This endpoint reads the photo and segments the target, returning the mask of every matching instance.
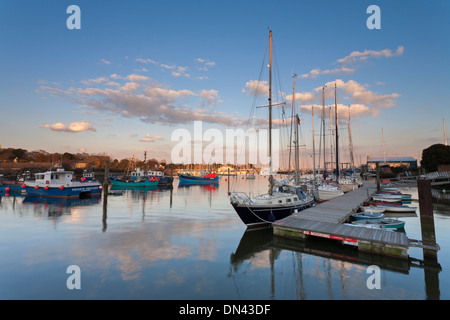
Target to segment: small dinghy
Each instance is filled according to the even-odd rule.
[[[412,212],[416,212],[417,208],[418,207],[411,207],[404,205],[383,205],[385,212],[397,212],[395,213],[403,212],[407,213]]]
[[[381,213],[385,212],[385,207],[375,206],[369,205],[371,206],[362,206],[361,208],[363,212],[374,212]]]
[[[351,215],[353,219],[357,221],[362,220],[367,220],[382,219],[384,218],[384,214],[379,212],[362,212],[360,213],[356,213]]]
[[[354,224],[363,226],[371,228],[382,228],[395,229],[399,229],[404,228],[405,223],[406,222],[395,219],[386,218],[384,219],[375,219],[371,220],[367,219],[363,220],[358,220],[351,222]]]

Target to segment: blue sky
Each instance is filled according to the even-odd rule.
[[[317,89],[328,83],[329,90],[337,82],[339,110],[346,110],[351,103],[353,143],[358,157],[365,159],[368,154],[382,156],[381,131],[383,127],[388,155],[417,157],[423,148],[442,142],[443,132],[442,118],[446,119],[450,128],[449,82],[450,60],[450,3],[446,1],[260,1],[42,1],[2,0],[0,4],[0,144],[4,147],[19,147],[31,150],[43,149],[52,152],[72,152],[105,153],[119,159],[129,157],[133,153],[140,158],[146,150],[149,157],[169,160],[172,147],[171,134],[176,128],[193,129],[193,120],[202,120],[205,128],[232,129],[243,124],[250,115],[253,98],[250,94],[253,84],[268,80],[259,76],[268,39],[268,28],[272,29],[278,79],[289,105],[292,97],[292,72],[296,73],[296,99],[302,120],[302,143],[306,145],[305,155],[310,153],[312,137],[310,105],[321,105],[321,93]],[[67,7],[74,4],[81,8],[81,30],[70,30],[66,27]],[[370,30],[366,27],[367,7],[374,4],[381,8],[381,30]],[[326,105],[335,103],[330,90],[327,94]],[[316,116],[315,123],[318,132],[320,119]],[[343,132],[341,144],[347,143]]]

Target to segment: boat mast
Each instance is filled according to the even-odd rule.
[[[294,140],[295,150],[295,185],[299,185],[299,145],[298,132],[298,128],[299,120],[297,112],[296,114],[295,97],[295,80],[296,76],[297,75],[293,74],[293,79],[294,77],[293,84],[293,98],[292,102],[293,114],[295,114],[295,131],[294,136],[295,142]]]
[[[273,184],[272,161],[272,100],[272,64],[272,32],[270,29],[269,36],[269,95],[268,99],[269,105],[269,195],[273,194],[272,188],[273,190]]]
[[[315,171],[315,141],[314,124],[314,106],[313,104],[311,108],[312,112],[312,126],[313,144],[313,180],[313,186],[315,187],[316,180]]]
[[[324,91],[326,86],[323,86],[322,101],[322,123],[323,141],[323,153],[324,167],[323,172],[325,175],[326,170],[327,170],[326,166],[325,147],[325,102]]]
[[[337,86],[335,81],[335,123],[336,129],[335,127],[336,147],[336,181],[340,180],[339,179],[339,154],[338,135],[338,119],[337,100]]]
[[[332,168],[333,160],[333,129],[332,112],[332,106],[330,106],[329,109],[330,128],[330,168]]]
[[[382,138],[383,148],[384,158],[384,162],[385,164],[387,160],[386,157],[386,150],[385,143],[384,134],[384,130],[382,127]]]
[[[354,158],[352,141],[351,126],[351,115],[350,106],[351,106],[350,104],[348,108],[349,122],[348,126],[349,142],[349,146],[350,158],[352,167],[352,171],[354,171],[354,166],[355,168],[354,162]]]

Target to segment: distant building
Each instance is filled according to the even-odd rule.
[[[403,166],[407,168],[416,168],[418,167],[417,163],[417,159],[415,159],[412,157],[386,157],[386,162],[384,157],[368,157],[367,162],[368,168],[372,170],[376,168],[376,163],[378,163],[382,166],[384,165],[388,165],[391,167],[396,167]]]

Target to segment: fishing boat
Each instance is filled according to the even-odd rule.
[[[58,198],[74,198],[88,196],[101,195],[102,188],[100,183],[97,181],[77,181],[73,179],[74,171],[67,171],[62,168],[58,168],[55,170],[49,170],[45,172],[35,174],[35,180],[26,180],[22,186],[26,193],[31,196],[53,197]]]
[[[352,224],[354,224],[371,228],[393,229],[400,229],[404,228],[405,222],[400,220],[388,218],[383,218],[385,219],[380,219],[368,220],[370,219],[362,220],[357,220],[352,222]]]
[[[357,221],[362,220],[373,220],[382,219],[384,218],[384,214],[379,212],[362,212],[360,213],[356,213],[351,215],[352,218]]]
[[[294,193],[288,192],[277,192],[277,187],[274,188],[274,181],[272,164],[270,161],[269,174],[269,189],[267,194],[256,196],[249,196],[242,192],[230,192],[229,195],[231,204],[242,221],[248,227],[256,227],[265,225],[269,225],[292,214],[310,207],[314,205],[314,199],[313,195],[308,193],[304,195],[300,196]],[[272,70],[272,30],[269,34],[269,95],[268,99],[269,121],[269,135],[268,144],[269,158],[272,158],[272,78],[271,74]],[[298,169],[296,160],[296,171]]]
[[[94,181],[96,180],[94,172],[90,170],[83,170],[83,173],[81,178],[79,179],[83,182],[88,181]]]
[[[138,180],[129,179],[123,178],[117,177],[119,178],[111,178],[110,176],[110,179],[112,186],[125,187],[157,187],[158,185],[158,180],[156,177],[148,178],[148,177]]]
[[[109,177],[111,184],[116,187],[135,188],[140,188],[157,187],[160,179],[156,176],[150,176],[145,168],[143,171],[139,168],[135,168],[136,164],[135,161],[134,154],[133,154],[125,172],[121,176],[115,177]],[[144,152],[144,163],[146,163],[146,152]]]
[[[136,181],[143,180],[147,178],[150,180],[155,180],[155,177],[158,181],[158,186],[172,185],[173,179],[171,176],[166,176],[163,171],[151,170],[141,170],[140,168],[136,168],[134,171],[130,172],[131,179]]]
[[[203,175],[192,175],[188,173],[178,173],[178,175],[180,183],[189,184],[189,183],[196,184],[205,184],[218,183],[219,179],[219,178],[213,171],[212,173],[208,173]]]

